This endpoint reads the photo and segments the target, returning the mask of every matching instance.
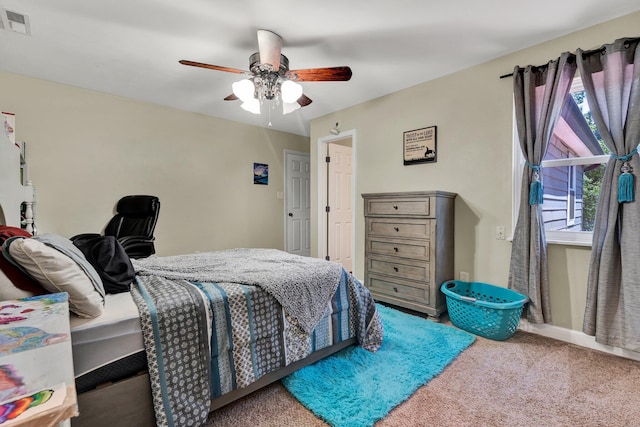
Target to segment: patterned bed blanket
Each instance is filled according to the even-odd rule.
[[[353,337],[366,349],[374,351],[381,345],[383,333],[382,324],[368,290],[351,275],[341,270],[334,292],[321,306],[322,316],[311,332],[306,332],[299,323],[273,296],[258,285],[224,282],[190,281],[153,275],[138,275],[131,291],[140,312],[157,425],[162,426],[200,426],[206,421],[211,399],[218,397],[234,389],[246,387],[264,375],[303,358],[315,351]]]
[[[320,259],[295,255],[275,249],[253,248],[239,248],[227,250],[163,257],[152,256],[142,259],[133,259],[132,263],[137,275],[154,275],[170,279],[182,279],[190,281],[225,283],[237,283],[259,286],[275,298],[299,324],[305,332],[311,332],[324,313],[324,305],[334,293],[341,275],[342,268],[340,264]]]

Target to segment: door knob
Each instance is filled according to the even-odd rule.
[[[293,213],[288,213],[289,218],[290,217],[293,217]]]

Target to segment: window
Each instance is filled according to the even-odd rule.
[[[567,196],[568,200],[567,207],[567,226],[571,227],[576,225],[576,210],[581,212],[582,200],[581,196],[578,202],[576,193],[576,189],[577,171],[579,167],[575,165],[569,165],[568,168],[568,175]],[[567,157],[573,157],[572,155]]]
[[[582,245],[590,245],[595,219],[595,214],[603,171],[606,163],[609,159],[608,151],[601,140],[591,117],[581,80],[577,77],[572,85],[570,97],[568,96],[542,162],[541,178],[544,188],[544,202],[542,206],[544,224],[548,243],[556,243]],[[518,143],[514,112],[514,210],[513,227],[516,224],[524,160]]]

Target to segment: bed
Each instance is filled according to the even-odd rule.
[[[225,405],[306,365],[355,343],[375,351],[380,344],[383,331],[372,300],[362,284],[336,264],[291,255],[277,250],[259,249],[236,249],[210,253],[171,257],[153,257],[133,262],[138,275],[130,293],[107,296],[105,312],[96,319],[72,319],[72,341],[79,399],[80,417],[73,420],[73,426],[119,425],[118,421],[127,418],[127,425],[162,425],[200,425],[210,411]],[[154,396],[119,408],[112,420],[104,417],[114,405],[113,398],[123,396]],[[294,299],[316,301],[317,308],[297,307]],[[192,314],[198,310],[185,309],[192,302],[203,307],[203,318]],[[173,314],[163,323],[161,306]],[[170,337],[152,338],[164,329]],[[172,346],[183,349],[183,353],[176,357]],[[195,326],[204,319],[211,328]],[[106,381],[114,381],[108,387],[99,387]],[[178,386],[188,379],[189,384],[186,388]],[[165,402],[177,395],[172,405]],[[319,288],[325,289],[317,295],[312,294]],[[304,295],[298,298],[289,291]],[[155,310],[158,314],[154,321],[152,314]],[[327,286],[320,282],[336,282]]]
[[[76,258],[75,248],[62,236],[45,234],[29,238],[24,236],[12,237],[3,243],[3,255],[22,268],[50,291],[67,291],[70,295],[70,309],[77,313],[70,316],[75,377],[80,416],[72,419],[72,426],[135,426],[203,425],[212,411],[279,379],[300,368],[355,343],[374,352],[381,344],[383,330],[373,300],[364,286],[338,264],[318,259],[303,257],[272,249],[238,249],[169,257],[152,257],[132,261],[136,272],[130,291],[116,294],[102,293],[104,305],[100,302],[98,288],[86,260]],[[54,279],[59,272],[68,271],[73,266],[78,274]],[[84,281],[82,293],[77,290]]]
[[[0,135],[0,190],[0,227],[4,226],[0,270],[0,300],[12,299],[53,292],[68,292],[74,367],[80,416],[72,419],[72,427],[183,425],[201,425],[209,413],[285,376],[294,371],[354,344],[376,351],[382,340],[382,325],[370,295],[361,283],[335,263],[292,255],[272,249],[238,249],[199,254],[131,260],[136,268],[136,275],[129,292],[111,294],[106,291],[95,269],[67,238],[46,233],[36,236],[21,228],[20,203],[33,204],[33,188],[19,183],[20,155],[18,148]],[[25,226],[33,224],[29,214]]]

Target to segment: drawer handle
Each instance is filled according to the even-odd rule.
[[[396,211],[398,208],[398,206],[397,205],[393,205],[393,207]]]
[[[398,270],[399,272],[398,267],[394,266],[393,268],[395,272],[398,272]]]
[[[396,292],[398,292],[398,288],[396,287],[393,288],[394,292],[398,293]]]
[[[399,232],[399,227],[394,227],[394,230],[397,232]]]
[[[395,252],[398,252],[398,247],[395,247],[393,248]]]

